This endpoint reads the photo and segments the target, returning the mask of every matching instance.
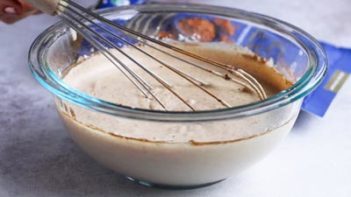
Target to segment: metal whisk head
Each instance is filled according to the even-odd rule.
[[[168,44],[155,38],[147,36],[127,27],[109,20],[91,11],[86,9],[74,2],[67,0],[59,0],[56,9],[56,13],[71,27],[80,34],[118,69],[134,86],[148,98],[153,98],[163,109],[167,111],[167,107],[162,102],[153,92],[153,87],[142,77],[131,69],[112,52],[111,49],[116,50],[136,65],[148,75],[153,78],[168,91],[187,106],[190,110],[195,111],[194,107],[179,93],[172,88],[172,84],[169,84],[166,80],[159,76],[151,69],[146,65],[144,65],[121,49],[121,42],[125,46],[131,47],[164,67],[178,76],[186,80],[214,99],[224,107],[232,107],[227,102],[207,89],[201,79],[198,79],[184,72],[180,69],[171,65],[145,50],[141,45],[146,46],[161,53],[184,63],[188,65],[209,73],[224,80],[229,80],[258,95],[259,99],[264,100],[267,96],[262,86],[253,76],[241,69],[237,69],[232,66],[225,65]],[[215,66],[217,70],[201,66],[201,62]],[[182,58],[181,55],[189,57],[190,58]],[[193,61],[188,60],[193,59]]]

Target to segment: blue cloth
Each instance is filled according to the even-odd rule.
[[[126,5],[141,4],[145,3],[145,0],[102,0],[98,6],[98,8],[104,8],[117,6]]]
[[[337,92],[331,91],[326,88],[327,83],[329,83],[332,77],[338,72],[342,72],[348,75],[351,73],[351,49],[337,47],[327,43],[321,42],[321,44],[325,50],[327,54],[328,62],[328,70],[326,76],[322,82],[317,89],[313,91],[310,95],[306,97],[302,106],[302,109],[308,112],[312,113],[321,117],[324,116],[332,101],[336,97]]]

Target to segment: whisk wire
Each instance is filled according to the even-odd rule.
[[[217,62],[213,60],[209,59],[203,57],[184,50],[180,48],[170,45],[161,41],[140,33],[117,23],[115,23],[89,10],[87,10],[78,4],[69,0],[61,0],[63,1],[70,4],[71,6],[76,8],[78,10],[82,11],[87,14],[105,23],[110,25],[113,28],[119,31],[122,31],[127,33],[131,36],[137,36],[138,40],[144,44],[153,48],[160,51],[165,52],[165,51],[159,49],[147,43],[147,41],[160,45],[166,48],[179,53],[195,59],[196,60],[200,60],[207,63],[222,69],[228,72],[233,73],[237,72],[237,70],[231,66],[232,67],[228,67],[227,65]],[[245,81],[249,83],[252,87],[253,88],[247,87],[248,86],[241,83],[240,84],[251,90],[254,89],[253,93],[254,92],[256,92],[259,96],[261,100],[266,99],[261,95],[266,95],[263,88],[259,83],[257,84],[249,80],[253,78],[252,76],[248,78],[244,78]],[[254,83],[258,86],[260,86],[259,88],[255,87]],[[263,89],[263,94],[262,92],[260,93],[256,91],[262,91]],[[192,66],[195,63],[191,63]],[[236,82],[238,81],[236,80],[232,80]]]
[[[177,74],[194,85],[212,97],[224,106],[226,107],[230,107],[230,104],[229,104],[218,97],[203,87],[201,86],[207,84],[185,73],[180,70],[173,67],[163,61],[162,61],[158,59],[154,56],[146,52],[138,47],[137,46],[126,39],[113,33],[109,31],[104,27],[99,25],[90,19],[86,17],[86,19],[82,14],[78,13],[76,14],[85,19],[92,24],[99,27],[107,32],[112,36],[116,38],[120,41],[122,41],[128,44],[133,48],[142,53],[153,60],[167,68],[173,72]],[[136,63],[136,61],[132,58],[128,58],[131,60]],[[168,85],[164,87],[168,88],[166,89],[172,88]],[[122,53],[128,57],[130,57],[124,53]],[[68,7],[69,10],[73,10],[72,9]],[[117,50],[121,51],[120,49]],[[113,44],[110,42],[109,42],[109,43]]]
[[[131,38],[135,39],[142,44],[169,56],[190,65],[210,73],[214,75],[241,85],[251,91],[256,93],[261,100],[266,98],[266,94],[260,83],[252,76],[241,69],[237,69],[231,66],[225,65],[192,53],[150,37],[111,21],[95,13],[80,6],[80,5],[68,0],[61,0],[59,4],[58,14],[70,25],[86,39],[120,70],[144,95],[146,97],[152,96],[163,109],[167,111],[166,107],[154,93],[152,87],[141,77],[110,52],[109,49],[113,48],[144,71],[164,87],[193,111],[195,111],[191,104],[172,88],[172,86],[151,70],[140,63],[129,55],[115,43],[101,35],[90,26],[96,27],[119,41],[135,49],[155,61],[161,65],[189,82],[213,98],[225,107],[231,107],[231,105],[206,89],[206,83],[193,77],[157,58],[144,50],[124,37],[125,34]],[[177,53],[211,65],[221,69],[226,72],[224,73],[206,68],[190,61],[172,54],[166,50],[159,49],[160,46]],[[119,32],[119,34],[115,34],[101,24],[106,24],[110,27]],[[236,75],[240,80],[231,77],[230,74]]]

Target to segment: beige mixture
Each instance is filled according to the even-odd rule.
[[[58,100],[58,110],[72,137],[85,151],[102,164],[124,175],[148,182],[176,186],[190,186],[214,182],[239,173],[265,155],[290,131],[298,113],[299,102],[268,112],[257,115],[239,119],[231,119],[218,121],[180,122],[165,122],[149,121],[125,118],[87,110],[64,101]],[[96,54],[76,65],[66,73],[64,80],[68,85],[95,97],[119,104],[138,108],[163,110],[153,98],[145,98],[141,92],[121,74],[119,70],[100,54]],[[215,45],[204,44],[198,45],[180,45],[193,52],[236,67],[241,68],[253,75],[264,87],[268,95],[272,95],[292,85],[267,63],[247,50],[219,43]],[[202,81],[206,89],[233,106],[237,106],[258,101],[259,97],[256,93],[248,91],[242,86],[207,73],[145,47],[150,54],[156,55],[163,61]],[[124,51],[170,84],[172,88],[197,110],[205,110],[223,108],[221,104],[185,80],[177,76],[169,70],[140,54],[131,48],[123,48]],[[169,111],[191,111],[188,107],[134,64],[126,59],[117,52],[113,51],[119,59],[126,63],[128,67],[141,76],[154,88],[152,92],[161,100]],[[201,66],[216,69],[212,66],[198,62]]]
[[[248,119],[242,124],[237,125],[232,130],[225,129],[233,126],[231,122],[211,126],[196,123],[179,125],[175,124],[166,131],[162,127],[156,128],[140,122],[131,128],[130,120],[117,121],[106,115],[98,115],[90,113],[76,106],[72,106],[70,111],[73,112],[75,120],[80,124],[86,124],[109,133],[126,137],[157,141],[185,142],[192,141],[200,142],[234,140],[260,134],[266,132],[271,128],[266,128],[260,131],[253,128],[262,128],[267,122],[274,122],[276,117],[271,115],[263,116],[258,116],[254,119]],[[104,100],[123,105],[137,108],[154,109],[162,110],[161,106],[151,97],[147,98],[109,61],[100,53],[87,59],[69,70],[64,79],[67,84],[88,94]],[[227,44],[204,44],[198,45],[188,44],[179,46],[185,49],[223,63],[241,68],[253,75],[263,86],[268,96],[272,95],[292,85],[266,62],[254,55],[250,51]],[[214,75],[146,47],[143,48],[168,64],[180,69],[204,83],[204,88],[232,106],[237,106],[259,101],[259,97],[255,92],[249,91],[241,85]],[[164,80],[196,110],[205,110],[223,108],[223,105],[197,87],[177,75],[158,63],[135,50],[131,48],[124,48],[124,51]],[[189,107],[159,83],[129,60],[114,51],[117,57],[153,87],[152,91],[170,111],[190,111]],[[220,72],[224,71],[203,62],[197,62],[197,64]],[[253,129],[247,130],[247,125],[251,125]],[[192,61],[189,57],[182,57]],[[231,78],[237,78],[234,74]]]

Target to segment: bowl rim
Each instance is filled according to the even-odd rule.
[[[235,118],[241,118],[270,111],[289,104],[306,96],[320,84],[326,73],[327,69],[327,62],[326,53],[316,39],[301,29],[295,26],[275,18],[260,14],[239,9],[209,5],[172,3],[162,4],[153,4],[124,6],[99,10],[98,13],[104,15],[109,15],[128,10],[135,10],[141,12],[188,12],[202,14],[218,15],[224,17],[229,17],[254,22],[258,25],[263,24],[263,28],[267,27],[284,34],[297,43],[307,54],[309,67],[308,71],[291,87],[265,100],[235,107],[203,111],[187,112],[180,112],[140,109],[121,105],[93,97],[69,87],[50,69],[46,62],[41,54],[44,47],[50,42],[54,42],[55,35],[57,35],[58,30],[68,26],[61,21],[53,25],[40,34],[31,45],[28,58],[30,70],[37,81],[48,90],[58,97],[88,109],[113,115],[128,118],[155,121],[186,122],[221,120]]]

